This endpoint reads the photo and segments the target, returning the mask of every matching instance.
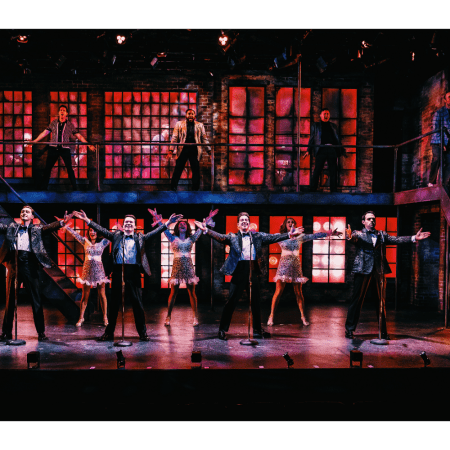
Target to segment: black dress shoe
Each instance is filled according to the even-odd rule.
[[[0,336],[0,341],[5,342],[11,340],[12,340],[12,334],[4,333],[3,332]]]
[[[105,332],[105,333],[96,340],[101,341],[112,341],[114,340],[114,336],[112,335],[110,335]]]
[[[382,333],[381,335],[381,339],[388,340],[390,340],[390,336],[386,333]]]
[[[148,335],[147,334],[143,334],[139,336],[139,340],[142,341],[150,341],[150,339]]]
[[[226,335],[224,330],[219,330],[218,334],[218,338],[222,340],[226,340],[226,338],[227,340]]]
[[[266,339],[271,338],[271,333],[270,333],[263,329],[259,329],[261,330],[253,330],[253,336],[256,338],[264,338]]]
[[[45,334],[44,332],[38,334],[38,341],[42,342],[43,341],[48,341],[49,339]]]
[[[350,339],[354,339],[354,335],[352,331],[347,331],[346,329],[345,333],[345,337]]]

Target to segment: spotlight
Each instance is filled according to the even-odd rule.
[[[28,36],[24,35],[20,35],[18,36],[17,37],[17,42],[20,43],[28,43]]]
[[[193,351],[191,355],[191,363],[192,363],[191,367],[192,369],[197,368],[201,368],[202,366],[202,356],[200,351]]]
[[[111,59],[111,64],[114,65],[114,62],[115,64],[117,58],[116,55],[113,55]]]
[[[117,359],[117,369],[125,369],[125,359],[121,350],[117,352],[116,351]]]
[[[28,369],[39,369],[40,367],[40,352],[36,351],[32,351],[32,352],[27,353],[27,365]]]
[[[126,37],[123,35],[117,35],[116,38],[117,43],[120,45],[124,44],[126,40]]]
[[[416,60],[415,59],[415,52],[412,51],[411,54],[412,61]]]
[[[371,44],[370,44],[363,40],[361,44],[362,49],[363,48],[367,48],[371,47]]]
[[[223,47],[227,47],[225,46],[229,45],[229,38],[222,30],[221,34],[218,39],[219,41],[219,45]]]
[[[292,365],[293,367],[294,362],[290,357],[287,351],[283,356],[283,357],[286,361],[288,366],[288,370]]]
[[[423,351],[420,355],[424,363],[424,368],[425,368],[432,363],[431,362],[427,355],[425,351]]]
[[[158,63],[159,62],[158,57],[155,56],[151,61],[150,63],[152,67],[156,67],[156,66]]]
[[[362,368],[363,357],[363,353],[361,351],[357,350],[351,350],[350,353],[350,368],[357,367]],[[354,363],[360,363],[356,365]]]
[[[287,53],[285,48],[284,51],[284,52],[274,58],[274,64],[275,68],[279,68],[281,66],[286,62],[287,58]]]

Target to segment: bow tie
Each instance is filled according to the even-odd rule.
[[[132,235],[127,235],[129,236],[125,236],[125,239],[132,239],[135,237]]]
[[[22,231],[27,231],[27,228],[29,227],[23,226],[19,226],[19,229],[17,230]]]
[[[248,232],[246,233],[241,233],[243,237],[248,236],[250,236],[250,233]]]

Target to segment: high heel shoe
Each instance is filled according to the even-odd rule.
[[[273,326],[273,316],[269,316],[267,324],[267,326]]]
[[[81,327],[82,323],[83,325],[84,319],[85,318],[81,319],[76,323],[77,328],[78,327]]]
[[[170,326],[170,317],[166,317],[164,325],[165,326],[167,327]]]
[[[105,327],[108,326],[109,323],[107,317],[104,317],[103,320],[103,324]]]

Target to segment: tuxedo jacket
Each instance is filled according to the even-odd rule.
[[[42,238],[42,234],[50,233],[57,230],[62,227],[59,221],[54,222],[45,226],[32,224],[28,228],[29,237],[31,250],[35,255],[40,264],[47,268],[52,268],[52,261],[45,250]],[[6,237],[0,250],[0,263],[6,264],[10,263],[14,264],[15,258],[14,252],[16,236],[18,232],[20,225],[14,221],[8,225],[0,224],[0,233],[5,233]]]
[[[158,235],[167,228],[166,225],[161,225],[156,229],[146,234],[138,233],[134,232],[134,239],[136,246],[136,262],[138,265],[141,272],[150,276],[151,274],[150,268],[145,251],[145,242],[155,236]],[[118,254],[120,250],[120,244],[124,236],[124,232],[119,230],[112,232],[102,227],[98,224],[92,221],[88,225],[104,237],[112,242],[112,250],[110,254],[110,259],[109,264],[112,269],[112,264],[116,264]]]
[[[313,122],[311,129],[311,132],[307,150],[309,154],[312,154],[314,150],[314,155],[316,155],[319,149],[325,147],[316,147],[321,144],[322,128],[322,121],[320,122]],[[329,122],[334,133],[337,142],[340,146],[342,141],[340,141],[338,132],[335,123]],[[339,147],[334,147],[338,156],[346,154],[345,147],[337,148]]]
[[[362,231],[353,231],[350,239],[347,239],[357,246],[357,252],[353,266],[352,273],[366,274],[370,274],[374,268],[379,273],[381,273],[381,248],[384,238],[384,243],[393,245],[398,244],[408,243],[412,242],[412,236],[395,237],[390,235],[384,231],[373,230],[377,238],[376,244],[374,247],[372,238],[367,229],[363,228]],[[383,270],[384,274],[392,273],[384,253],[383,254]]]
[[[182,120],[177,122],[174,129],[171,141],[171,143],[183,143],[186,141],[187,129],[187,124],[186,120]],[[195,142],[198,144],[208,144],[208,141],[203,123],[195,121],[194,123],[195,127]],[[203,148],[201,145],[197,146],[198,154],[198,161],[200,161],[202,156]],[[177,155],[176,158],[177,160],[180,155],[183,147],[177,145],[176,150]]]
[[[236,233],[220,234],[208,228],[207,234],[215,240],[230,246],[230,253],[220,271],[222,273],[226,275],[232,275],[236,268],[240,259],[242,251],[242,236],[240,232]],[[259,272],[266,273],[267,271],[262,255],[262,245],[268,245],[289,239],[289,233],[277,234],[270,234],[259,232],[254,232],[252,235],[253,245],[255,249],[255,260],[257,263],[257,268]]]

